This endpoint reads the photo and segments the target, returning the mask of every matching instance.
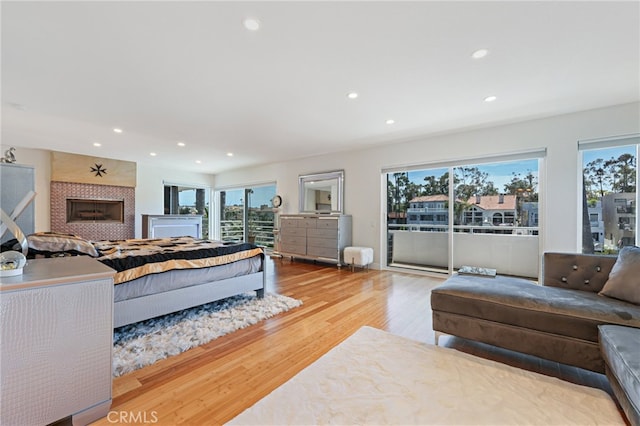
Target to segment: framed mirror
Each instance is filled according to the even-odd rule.
[[[344,170],[305,175],[299,175],[299,213],[311,213],[328,214],[343,213],[343,202]]]

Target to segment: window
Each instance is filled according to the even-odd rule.
[[[165,183],[164,184],[164,214],[181,215],[202,215],[202,238],[207,239],[210,237],[209,232],[209,188],[194,186],[196,185]]]
[[[582,179],[583,183],[582,200],[581,240],[583,253],[602,252],[608,254],[615,254],[624,246],[636,244],[636,236],[637,218],[636,214],[637,194],[636,188],[638,176],[637,169],[637,156],[640,136],[610,140],[581,142],[579,146],[582,160]]]
[[[264,185],[244,188],[238,188],[215,191],[219,206],[216,219],[218,240],[227,241],[247,241],[271,249],[274,245],[273,231],[274,227],[274,212],[271,205],[271,200],[276,194],[276,185]]]
[[[463,265],[477,266],[497,269],[502,274],[537,278],[539,268],[538,209],[539,201],[538,184],[540,164],[544,151],[528,154],[516,155],[465,165],[449,164],[445,167],[415,169],[402,171],[390,171],[386,173],[387,193],[387,266],[449,273]],[[404,227],[400,220],[403,216],[408,218]]]

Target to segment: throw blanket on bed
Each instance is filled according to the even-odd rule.
[[[229,244],[218,241],[205,240],[188,237],[176,237],[174,238],[115,240],[93,242],[95,247],[101,255],[98,260],[117,271],[114,280],[115,284],[124,283],[149,274],[161,273],[169,270],[203,268],[226,264],[264,254],[262,249],[252,244],[246,243]]]

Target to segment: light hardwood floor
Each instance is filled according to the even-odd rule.
[[[124,415],[130,424],[136,418],[141,422],[171,425],[179,424],[200,425],[223,424],[285,382],[365,324],[423,342],[433,343],[434,333],[431,327],[430,291],[444,280],[411,274],[386,271],[338,269],[334,266],[276,259],[268,260],[268,291],[300,299],[304,302],[302,306],[252,326],[114,380],[112,412],[109,417],[94,423],[98,425],[114,424],[111,420]],[[452,337],[442,337],[439,344],[484,357],[611,392],[604,376]]]

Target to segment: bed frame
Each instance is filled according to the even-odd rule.
[[[169,291],[116,302],[114,306],[114,328],[144,320],[215,301],[254,290],[259,298],[263,298],[266,287],[266,263],[263,257],[261,271],[255,273],[192,286]]]

